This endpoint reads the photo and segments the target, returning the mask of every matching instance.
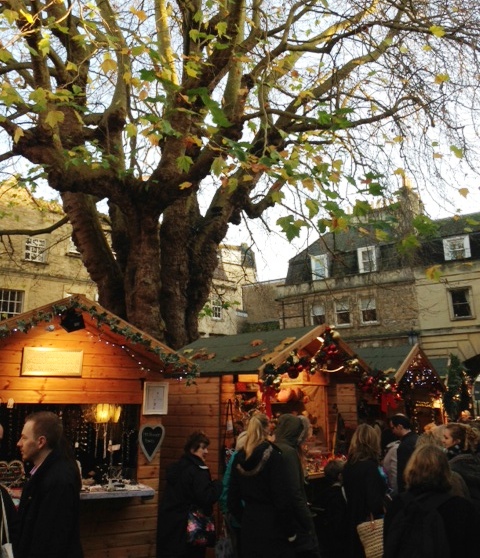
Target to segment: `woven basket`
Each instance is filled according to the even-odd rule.
[[[365,552],[366,558],[383,558],[383,519],[371,520],[357,525],[357,531]]]

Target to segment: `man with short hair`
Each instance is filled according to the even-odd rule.
[[[390,418],[389,423],[393,433],[396,437],[400,439],[400,443],[397,449],[397,489],[398,493],[404,492],[406,489],[404,477],[404,471],[408,461],[415,448],[418,436],[412,429],[410,421],[405,415],[395,415]]]
[[[55,413],[43,411],[27,416],[18,445],[23,461],[33,465],[29,479],[23,488],[19,509],[19,536],[14,546],[14,558],[82,558],[83,554],[80,541],[79,526],[79,508],[81,481],[78,467],[73,457],[69,454],[67,444],[63,436],[63,426],[59,417]]]

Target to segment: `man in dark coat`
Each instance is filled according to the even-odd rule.
[[[398,493],[404,492],[406,488],[405,484],[404,475],[405,468],[415,448],[418,439],[418,435],[412,431],[410,420],[406,416],[398,414],[391,417],[389,421],[391,426],[392,431],[396,437],[400,439],[400,443],[397,449],[397,487]]]
[[[205,515],[213,515],[213,506],[219,499],[223,489],[222,481],[212,480],[209,469],[205,462],[205,457],[208,452],[209,439],[201,432],[194,432],[187,440],[182,457],[166,469],[166,484],[159,507],[157,531],[157,558],[187,558],[205,556],[206,547],[196,547],[187,543],[187,527],[188,513],[190,509],[201,509]]]
[[[51,412],[43,411],[27,416],[18,445],[23,461],[33,464],[29,479],[23,489],[19,507],[19,537],[14,543],[14,554],[16,558],[83,558],[79,529],[79,508],[81,481],[78,467],[74,459],[68,454],[61,421],[57,415]]]

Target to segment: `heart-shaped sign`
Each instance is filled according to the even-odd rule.
[[[139,444],[145,456],[150,463],[162,444],[165,434],[165,429],[163,425],[151,425],[145,424],[140,428],[139,435]]]
[[[22,478],[24,474],[24,469],[23,464],[20,460],[15,460],[8,463],[4,461],[0,461],[0,484],[3,484],[7,486],[13,486]]]

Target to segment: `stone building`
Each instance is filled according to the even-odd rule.
[[[0,309],[1,319],[6,319],[73,294],[82,294],[95,301],[97,294],[96,284],[89,277],[71,237],[71,226],[66,222],[56,228],[56,224],[64,222],[65,216],[59,203],[34,198],[27,190],[16,185],[15,181],[7,181],[0,185],[1,237],[0,260]],[[39,232],[35,236],[27,231]]]
[[[242,286],[256,284],[257,279],[254,252],[245,244],[241,245],[220,245],[218,257],[218,266],[214,274],[210,300],[206,304],[199,321],[199,332],[201,337],[238,334],[246,320],[242,291]]]
[[[334,325],[345,341],[359,350],[368,347],[396,347],[419,342],[429,359],[441,359],[446,362],[450,354],[455,354],[472,373],[480,373],[480,213],[434,221],[434,227],[430,234],[416,239],[417,245],[414,250],[404,252],[399,248],[402,239],[407,238],[413,219],[422,217],[422,203],[406,188],[400,203],[394,206],[396,212],[403,212],[398,220],[401,226],[389,225],[388,209],[376,211],[376,226],[359,221],[348,229],[323,235],[306,249],[290,260],[286,281],[274,288],[279,328],[287,328],[327,324]],[[390,236],[376,234],[380,221]],[[248,300],[247,312],[258,304],[254,300]]]
[[[71,238],[72,230],[59,203],[35,198],[27,189],[18,186],[14,180],[0,184],[1,239],[0,260],[0,319],[5,319],[77,293],[93,300],[97,299],[97,286],[91,279]],[[256,283],[256,270],[254,254],[246,245],[237,246],[222,245],[219,251],[219,264],[214,277],[211,295],[200,320],[200,332],[202,336],[236,334],[240,323],[245,322],[242,294],[242,285]],[[106,219],[105,229],[108,236],[108,223]]]

